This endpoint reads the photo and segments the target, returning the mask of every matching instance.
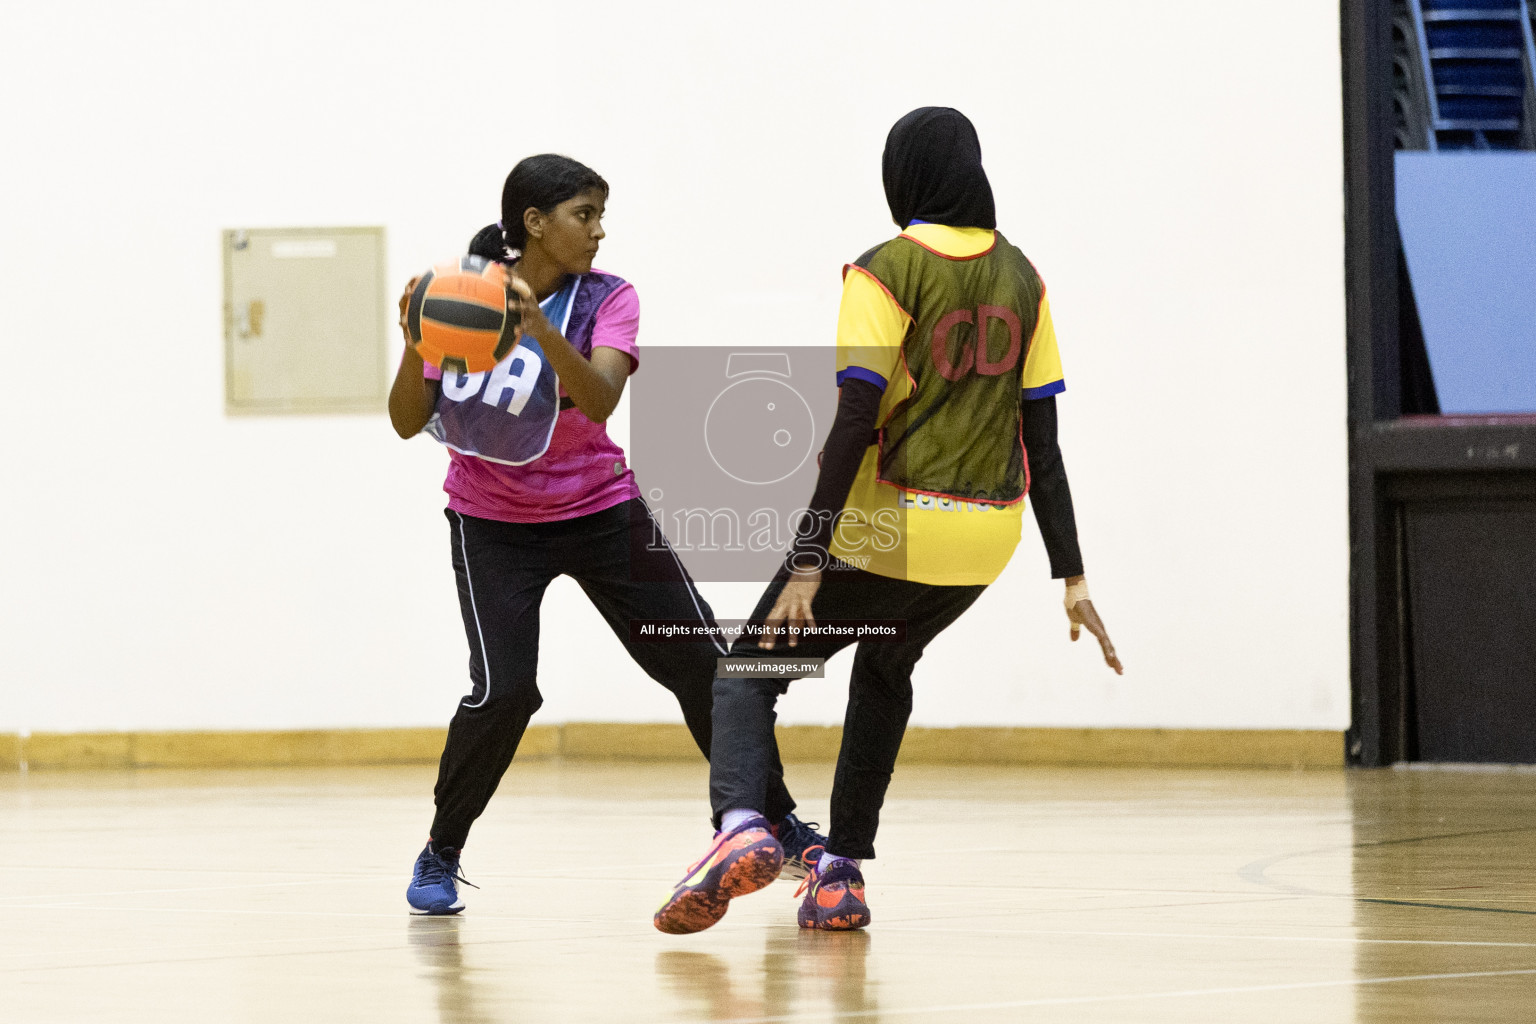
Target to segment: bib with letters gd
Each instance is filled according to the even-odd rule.
[[[901,366],[910,379],[911,393],[878,428],[878,479],[907,491],[967,501],[1006,505],[1021,501],[1028,488],[1028,470],[1021,434],[1021,376],[1026,350],[1037,325],[1044,286],[1027,257],[997,232],[993,247],[971,257],[949,257],[904,234],[871,250],[851,266],[875,278],[911,320],[902,347]]]

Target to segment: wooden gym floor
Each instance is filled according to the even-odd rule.
[[[792,882],[738,901],[720,926],[696,936],[666,937],[651,929],[650,914],[706,841],[703,765],[556,762],[516,764],[466,852],[469,910],[459,919],[408,917],[402,892],[430,815],[431,768],[217,771],[37,772],[0,776],[0,1018],[11,1024],[69,1021],[328,1022],[779,1021],[1282,1022],[1515,1022],[1536,1020],[1536,773],[1511,771],[1276,771],[906,767],[899,769],[868,883],[875,924],[864,934],[802,934],[795,926]],[[824,821],[827,766],[789,767],[806,816]]]

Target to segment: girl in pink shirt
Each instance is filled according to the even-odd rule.
[[[710,755],[712,688],[717,658],[727,653],[710,609],[650,514],[621,450],[604,427],[637,365],[638,298],[632,284],[591,266],[604,235],[601,223],[609,188],[596,172],[567,157],[547,153],[520,161],[504,183],[501,222],[482,230],[471,243],[471,254],[509,264],[526,296],[521,304],[523,339],[495,369],[475,374],[443,372],[427,364],[408,342],[389,398],[391,421],[403,439],[425,431],[450,450],[446,483],[452,559],[470,653],[471,693],[460,701],[449,727],[435,791],[436,815],[406,895],[416,913],[449,914],[461,911],[459,857],[471,825],[487,805],[542,699],[536,681],[540,603],[547,585],[560,574],[574,578],[642,669],[677,697],[685,722],[705,757]],[[713,638],[673,643],[633,643],[630,623],[636,620],[698,620]],[[801,850],[825,841],[791,814],[795,805],[779,777],[767,810],[790,845]],[[414,280],[400,300],[404,314]]]

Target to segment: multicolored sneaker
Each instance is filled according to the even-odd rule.
[[[460,881],[473,886],[459,871],[459,851],[450,848],[438,849],[429,841],[416,860],[412,879],[407,889],[407,900],[413,914],[434,915],[457,914],[465,908],[455,883]]]
[[[784,861],[779,877],[797,880],[805,878],[810,872],[820,851],[825,847],[828,838],[818,832],[819,824],[803,822],[791,813],[771,828],[774,835],[779,841],[784,851]]]
[[[798,912],[798,923],[801,928],[838,931],[861,929],[870,923],[871,913],[864,899],[864,879],[858,867],[852,861],[838,859],[823,873],[819,857],[812,872],[802,884],[796,895],[805,894]]]
[[[784,852],[765,818],[759,816],[748,820],[730,832],[717,833],[713,848],[693,865],[652,919],[657,930],[671,934],[689,934],[709,928],[723,917],[731,899],[759,890],[775,880],[783,863]]]

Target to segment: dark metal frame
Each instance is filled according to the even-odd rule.
[[[1411,683],[1401,544],[1401,478],[1443,478],[1461,490],[1493,475],[1536,471],[1536,416],[1474,417],[1402,417],[1393,146],[1391,0],[1340,0],[1344,100],[1345,250],[1348,386],[1351,664],[1353,719],[1347,745],[1349,763],[1372,767],[1412,758]]]

